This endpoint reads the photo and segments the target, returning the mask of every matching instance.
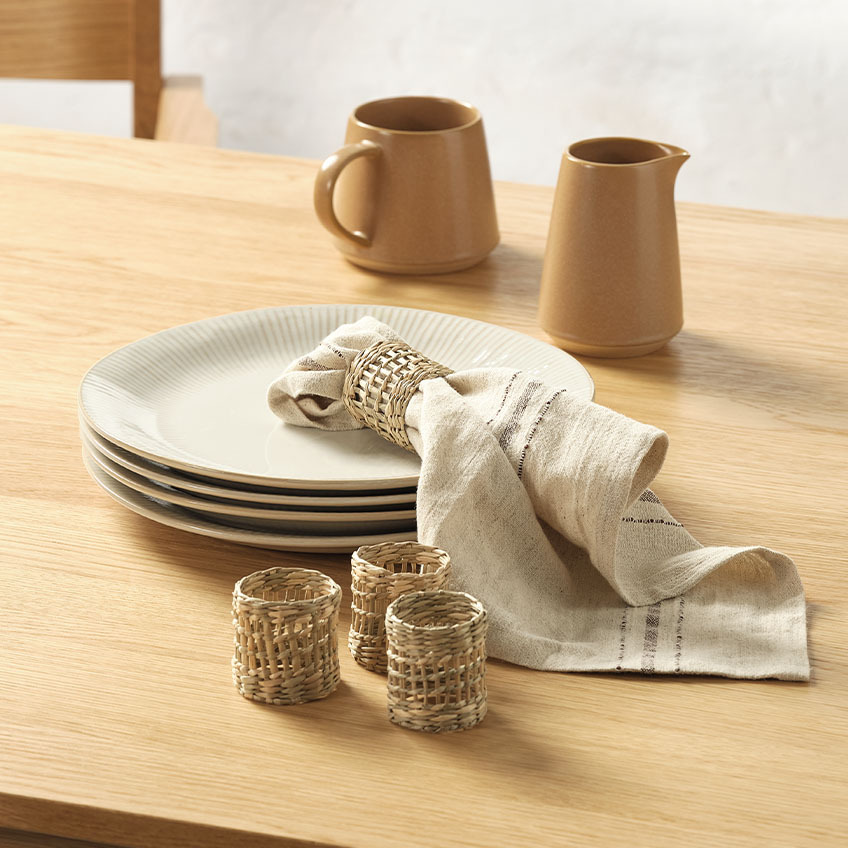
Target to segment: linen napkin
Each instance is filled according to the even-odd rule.
[[[467,370],[421,383],[406,412],[407,432],[422,461],[417,500],[418,540],[444,548],[452,556],[452,587],[479,597],[489,611],[488,649],[491,656],[536,669],[720,675],[737,678],[809,679],[804,591],[792,559],[764,547],[703,547],[669,513],[649,487],[662,466],[668,445],[667,434],[518,371],[500,368]],[[292,364],[268,390],[269,407],[287,423],[336,430],[359,428],[341,401],[346,367],[361,349],[383,339],[400,340],[390,327],[370,317],[338,328],[313,351]]]

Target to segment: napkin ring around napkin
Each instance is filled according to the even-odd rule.
[[[430,359],[403,342],[382,341],[365,348],[352,361],[346,371],[343,395],[343,401],[348,411],[356,421],[374,430],[384,438],[411,452],[415,452],[406,432],[405,415],[410,401],[423,380],[447,376],[453,371]]]

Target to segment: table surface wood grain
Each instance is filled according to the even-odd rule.
[[[654,488],[702,543],[767,544],[794,557],[806,586],[810,608],[811,683],[540,673],[492,661],[489,671],[489,716],[472,732],[436,737],[407,732],[385,720],[385,681],[342,658],[342,684],[326,701],[292,708],[267,708],[239,698],[230,682],[230,592],[238,576],[274,564],[299,563],[326,570],[349,592],[345,557],[266,552],[195,536],[152,523],[120,507],[94,485],[82,467],[75,406],[78,383],[87,366],[117,347],[166,327],[228,312],[272,305],[333,302],[388,303],[447,311],[505,325],[542,339],[535,311],[552,189],[511,184],[496,186],[503,243],[474,270],[439,277],[399,278],[360,271],[340,258],[311,212],[313,162],[141,141],[117,140],[8,127],[0,130],[0,334],[3,467],[0,590],[0,825],[7,844],[37,844],[16,830],[121,846],[233,845],[434,846],[557,845],[837,845],[848,830],[848,685],[846,548],[848,385],[846,378],[848,222],[684,204],[679,207],[686,324],[679,336],[657,354],[629,361],[584,360],[597,385],[596,401],[667,430],[672,449]]]

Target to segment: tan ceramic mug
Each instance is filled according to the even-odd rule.
[[[442,273],[464,269],[482,261],[499,241],[492,183],[482,119],[478,110],[469,104],[443,98],[410,96],[378,100],[358,106],[347,121],[346,145],[323,162],[315,181],[314,204],[318,219],[335,238],[338,249],[350,262],[378,271],[408,274]]]

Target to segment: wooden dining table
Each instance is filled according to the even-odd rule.
[[[553,189],[506,183],[496,184],[501,243],[484,263],[464,272],[423,278],[383,275],[356,268],[341,257],[311,211],[315,161],[5,126],[0,129],[0,318],[2,470],[0,494],[0,846],[386,846],[836,846],[848,840],[848,438],[848,221],[680,203],[678,207],[686,326],[664,349],[639,359],[581,359],[596,383],[596,401],[669,432],[672,448],[654,488],[677,518],[704,544],[764,544],[792,556],[808,592],[810,683],[632,675],[543,673],[492,660],[488,667],[489,713],[480,726],[463,733],[431,735],[404,730],[386,720],[386,679],[355,666],[342,642],[342,683],[326,700],[293,707],[268,707],[239,698],[231,679],[233,583],[256,569],[294,563],[325,571],[344,587],[340,633],[349,626],[349,559],[343,555],[298,554],[244,547],[159,525],[123,508],[95,486],[83,467],[77,415],[77,388],[87,367],[117,347],[168,327],[239,310],[306,303],[396,304],[474,317],[544,339],[535,312]]]

